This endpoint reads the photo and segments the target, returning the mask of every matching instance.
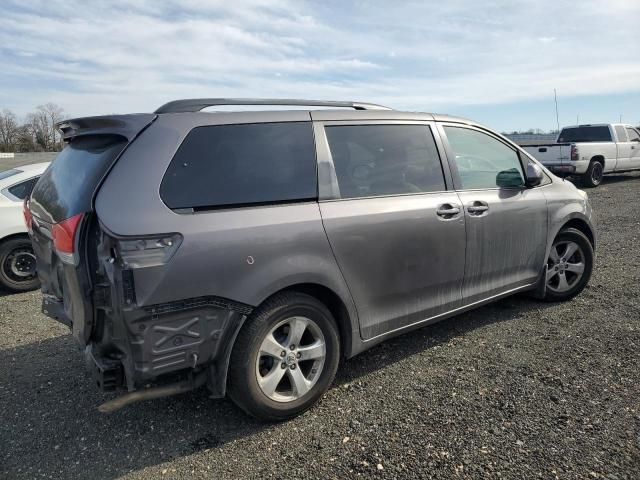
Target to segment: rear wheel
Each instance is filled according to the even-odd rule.
[[[578,230],[569,228],[561,231],[553,242],[547,262],[546,287],[545,300],[552,301],[563,301],[571,299],[580,293],[588,283],[592,272],[594,255],[592,245],[584,234]]]
[[[340,351],[339,337],[335,321],[326,306],[312,296],[295,292],[287,292],[270,299],[253,313],[239,334],[231,356],[228,379],[228,392],[233,401],[248,413],[261,419],[275,421],[288,419],[301,413],[313,405],[329,387],[335,376],[339,361]]]
[[[585,186],[592,188],[596,187],[602,183],[604,170],[603,164],[598,160],[592,160],[586,172],[583,176],[582,179]]]
[[[13,238],[0,243],[0,287],[13,292],[22,292],[32,290],[38,288],[39,282],[36,272],[36,259],[29,238]]]

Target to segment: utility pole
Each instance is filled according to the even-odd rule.
[[[557,128],[558,132],[560,131],[559,124],[559,118],[558,107],[557,94],[556,90],[554,87],[554,92],[555,108],[556,112]]]

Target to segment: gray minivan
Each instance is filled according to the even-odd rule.
[[[568,300],[583,290],[591,275],[596,237],[586,194],[552,174],[511,141],[469,120],[434,114],[401,112],[365,103],[294,100],[196,99],[170,102],[151,114],[116,115],[68,120],[59,125],[67,145],[36,185],[24,206],[42,287],[44,313],[72,328],[101,389],[129,391],[99,407],[109,412],[135,401],[183,392],[206,384],[214,397],[228,395],[249,414],[269,420],[287,419],[309,408],[331,385],[341,358],[349,358],[391,336],[423,326],[523,290],[548,301]],[[205,108],[223,105],[290,105],[307,109],[242,112],[200,112]]]

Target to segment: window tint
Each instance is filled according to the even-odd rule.
[[[444,126],[444,128],[455,157],[455,161],[463,189],[476,188],[495,188],[504,184],[504,178],[509,177],[511,186],[524,185],[524,177],[521,164],[517,152],[505,144],[490,136],[481,132],[465,128]],[[497,175],[501,173],[502,183]]]
[[[74,138],[59,154],[43,174],[33,189],[31,207],[32,212],[41,219],[51,222],[58,222],[80,213],[90,211],[94,192],[103,177],[128,142],[125,138],[114,135],[93,135]]]
[[[347,198],[427,192],[446,190],[441,164],[431,129],[424,125],[346,125],[326,127],[326,133],[342,198]]]
[[[622,126],[615,126],[616,134],[617,134],[618,142],[627,142],[627,135],[624,127]]]
[[[612,141],[611,132],[608,126],[581,126],[579,127],[574,127],[564,128],[561,132],[558,138],[558,143],[587,142],[605,142]]]
[[[31,192],[37,181],[39,177],[36,177],[12,186],[8,189],[9,193],[20,200],[24,200]]]
[[[181,145],[166,172],[160,188],[161,197],[170,208],[208,208],[244,204],[256,204],[308,200],[317,197],[315,146],[310,122],[278,123],[229,125],[198,127],[191,131]]]
[[[640,141],[640,136],[636,130],[631,128],[627,128],[627,130],[629,141]]]

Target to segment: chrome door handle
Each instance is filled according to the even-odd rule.
[[[439,206],[436,212],[437,215],[446,218],[450,218],[460,213],[460,208],[454,205],[449,204],[446,204]]]

